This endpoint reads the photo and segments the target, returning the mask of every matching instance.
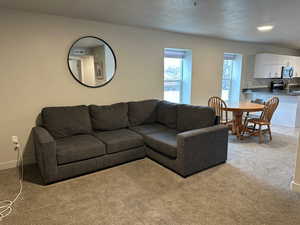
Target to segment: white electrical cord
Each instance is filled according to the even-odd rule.
[[[23,155],[19,143],[14,143],[15,145],[15,150],[19,151],[18,152],[17,159],[17,168],[19,173],[19,177],[20,189],[18,193],[15,198],[11,201],[12,200],[8,200],[0,201],[0,221],[2,221],[5,217],[9,216],[13,209],[13,206],[14,204],[20,196],[22,192],[23,186]]]

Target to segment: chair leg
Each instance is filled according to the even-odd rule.
[[[271,142],[272,140],[272,136],[271,132],[270,125],[268,125],[268,129],[270,140]]]
[[[242,130],[242,135],[243,137],[247,129],[249,121],[248,123],[248,121],[247,119],[244,123],[243,132]]]
[[[244,120],[244,124],[246,124],[246,121],[247,123],[249,113],[247,113]]]
[[[261,131],[262,126],[260,124],[259,127],[259,143],[262,143],[262,129]]]

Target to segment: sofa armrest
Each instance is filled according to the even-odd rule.
[[[33,131],[36,158],[38,165],[40,169],[43,180],[45,183],[49,183],[55,180],[55,178],[57,175],[57,168],[56,147],[56,142],[49,132],[45,129],[42,127],[34,127],[32,131]]]
[[[184,176],[187,176],[204,169],[208,168],[226,161],[227,159],[228,137],[228,128],[223,125],[217,125],[215,126],[199,129],[192,130],[185,132],[177,134],[178,154],[178,160],[181,160],[183,166],[182,168]]]

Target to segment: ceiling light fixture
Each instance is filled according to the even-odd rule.
[[[272,25],[265,25],[263,26],[259,26],[258,25],[257,30],[261,32],[265,32],[273,30],[274,26]]]

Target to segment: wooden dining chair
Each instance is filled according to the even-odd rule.
[[[253,113],[247,112],[244,118],[244,123],[245,125],[248,119],[260,118],[262,113],[263,112],[259,112]],[[261,99],[254,99],[256,100],[251,100],[251,103],[253,103],[265,105],[265,102]]]
[[[271,128],[270,128],[272,116],[276,110],[279,103],[279,98],[277,97],[272,97],[270,100],[265,103],[265,106],[260,118],[253,118],[247,119],[247,120],[244,126],[244,131],[243,129],[242,135],[243,135],[247,132],[248,132],[250,136],[259,136],[259,143],[262,143],[262,137],[264,133],[269,133],[270,141],[272,140]],[[262,129],[263,127],[264,126],[268,127],[266,129]],[[258,129],[256,129],[256,126],[258,126]],[[252,126],[248,126],[251,125],[252,123]]]
[[[220,124],[229,125],[233,124],[232,123],[232,121],[229,121],[228,118],[228,113],[225,109],[227,108],[227,106],[224,100],[223,101],[220,97],[214,96],[212,97],[210,97],[208,101],[208,106],[214,109],[216,114],[220,119]]]

